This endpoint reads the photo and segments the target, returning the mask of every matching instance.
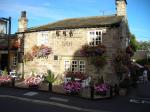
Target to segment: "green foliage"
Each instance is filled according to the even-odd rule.
[[[5,68],[3,72],[3,75],[6,76],[8,75],[8,72],[6,68]]]
[[[150,41],[142,41],[138,42],[138,50],[146,50],[150,49]]]
[[[55,75],[50,71],[52,70],[47,70],[47,72],[46,77],[45,77],[47,82],[52,83],[56,81],[57,77],[55,77]]]
[[[132,48],[135,53],[138,48],[138,43],[136,39],[135,35],[132,34],[131,37],[130,41],[130,45]]]

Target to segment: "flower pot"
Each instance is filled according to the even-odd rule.
[[[28,86],[30,90],[36,90],[40,87],[37,85],[30,85]]]
[[[96,94],[102,96],[106,96],[107,92],[106,91],[104,92],[96,92]]]
[[[1,87],[10,87],[10,82],[3,82],[2,84],[1,82]]]
[[[49,83],[48,87],[49,85],[49,91],[52,92],[52,83]]]

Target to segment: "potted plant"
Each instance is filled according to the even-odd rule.
[[[81,83],[77,81],[70,81],[64,84],[64,88],[66,92],[72,95],[75,95],[79,93],[81,89]]]
[[[110,90],[110,85],[106,83],[104,83],[103,77],[99,78],[98,77],[98,81],[95,85],[94,83],[94,90],[97,95],[106,96],[108,91]]]
[[[49,91],[52,91],[52,83],[54,83],[56,81],[57,77],[58,76],[53,75],[55,74],[50,71],[52,70],[47,70],[47,73],[45,79],[49,84]]]
[[[75,95],[79,94],[80,91],[82,87],[82,84],[81,84],[83,80],[84,80],[88,77],[83,73],[79,72],[66,72],[65,75],[66,78],[70,78],[70,80],[65,82],[64,85],[64,90],[65,90],[67,94]]]
[[[107,92],[110,90],[110,86],[109,85],[105,83],[100,83],[102,84],[97,84],[94,86],[95,92],[97,95],[106,96]]]
[[[6,67],[3,72],[2,70],[2,76],[0,76],[0,85],[3,86],[9,86],[12,81],[12,79],[8,74]]]
[[[42,79],[41,78],[37,76],[38,77],[34,76],[32,76],[30,77],[25,80],[25,84],[30,88],[36,88],[37,89],[41,83],[42,81]]]

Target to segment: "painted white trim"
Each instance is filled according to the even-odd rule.
[[[94,32],[94,38],[96,38],[97,34],[96,36],[96,32],[100,32],[101,34],[101,44],[103,41],[103,29],[99,30],[92,30],[88,31],[87,36],[88,44],[89,46],[91,41],[91,37],[90,33],[93,32]],[[96,46],[95,44],[94,46]]]

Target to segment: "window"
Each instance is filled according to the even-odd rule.
[[[56,55],[54,55],[54,60],[58,60],[58,56]]]
[[[57,37],[60,36],[60,31],[58,30],[57,29],[56,34]]]
[[[13,66],[17,66],[17,57],[13,57],[13,61],[12,62]]]
[[[79,71],[81,72],[85,72],[85,61],[84,60],[80,60],[79,63]]]
[[[73,31],[71,29],[69,32],[70,37],[74,36],[73,35]]]
[[[69,60],[65,61],[65,71],[77,72],[81,72],[84,73],[85,71],[85,61],[83,60],[74,60],[68,61]]]
[[[66,36],[67,36],[67,35],[66,31],[63,31],[63,35]]]
[[[38,46],[43,45],[48,45],[48,32],[40,32],[39,34],[38,32],[37,43]]]
[[[90,31],[88,34],[88,44],[91,46],[96,46],[100,44],[101,42],[102,44],[102,30],[98,30],[94,31]]]
[[[70,71],[70,61],[65,61],[65,71]]]
[[[72,72],[77,72],[78,70],[78,61],[77,60],[73,60],[72,62],[71,69]]]

